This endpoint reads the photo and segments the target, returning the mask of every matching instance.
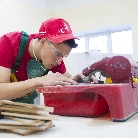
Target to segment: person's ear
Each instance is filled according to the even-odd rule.
[[[45,45],[46,41],[47,42],[46,38],[42,38],[40,41],[40,43],[42,46]]]

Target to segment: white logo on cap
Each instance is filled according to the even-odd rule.
[[[65,33],[65,30],[69,31],[69,29],[67,25],[66,24],[65,22],[64,24],[64,28],[59,29],[58,31],[62,33]]]
[[[47,31],[43,32],[39,32],[40,35],[44,35],[46,32]]]

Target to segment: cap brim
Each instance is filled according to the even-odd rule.
[[[60,35],[54,36],[53,35],[48,37],[49,40],[54,43],[60,43],[67,40],[72,39],[79,39],[77,37],[72,34],[64,34]]]

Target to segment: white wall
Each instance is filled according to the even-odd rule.
[[[4,8],[2,15],[0,12],[0,14],[3,18],[4,19],[0,18],[1,28],[1,32],[4,33],[15,31],[26,31],[28,33],[38,33],[41,23],[48,19],[52,16],[53,16],[52,12],[50,12],[46,10],[41,10],[35,7],[28,4],[21,0],[0,0],[3,1],[2,8],[3,6],[3,10]],[[0,11],[2,10],[1,8]],[[1,5],[1,1],[0,3]]]
[[[4,4],[1,0],[0,3],[0,25],[1,23],[0,28],[0,34],[1,36],[4,32],[3,28],[4,24]]]

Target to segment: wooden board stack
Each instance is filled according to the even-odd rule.
[[[22,135],[27,135],[41,131],[45,130],[55,125],[52,124],[52,120],[57,119],[58,119],[59,116],[50,114],[51,113],[55,110],[54,109],[53,107],[48,107],[40,105],[36,105],[23,103],[14,102],[2,100],[0,100],[0,130],[8,131],[11,132]]]

